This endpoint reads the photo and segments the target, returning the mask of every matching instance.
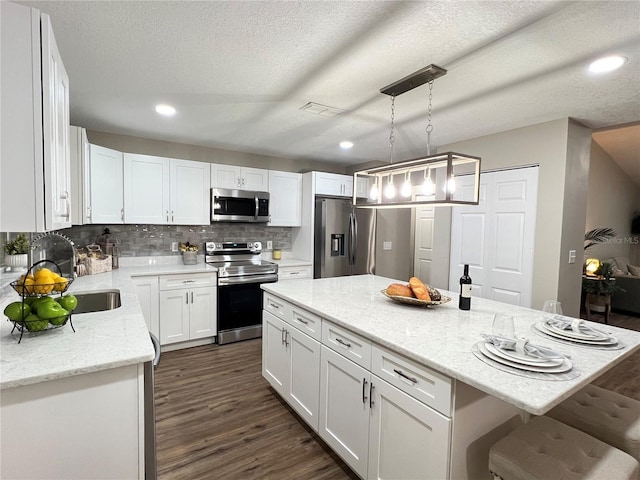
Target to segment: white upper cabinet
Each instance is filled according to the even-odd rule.
[[[0,74],[1,114],[0,118],[1,132],[0,168],[2,172],[0,184],[0,230],[42,232],[71,226],[69,115],[69,80],[56,44],[49,17],[35,9],[8,2],[0,2],[0,20],[2,68]]]
[[[211,187],[216,188],[237,189],[255,191],[269,191],[269,170],[220,164],[211,164]]]
[[[118,151],[95,145],[90,145],[89,174],[89,203],[87,210],[89,217],[89,223],[100,224],[108,223],[115,224],[124,223],[123,182],[123,154]]]
[[[344,175],[322,172],[316,172],[315,179],[315,193],[318,195],[325,195],[349,197],[353,195],[353,177]]]
[[[268,226],[301,226],[302,222],[302,175],[298,173],[275,171],[269,171],[270,214],[271,218]]]
[[[172,223],[183,225],[205,225],[210,223],[210,164],[206,163],[185,160],[171,159],[170,164],[170,206]]]
[[[207,163],[143,155],[124,153],[124,223],[201,225],[210,223],[209,215],[210,165]]]
[[[74,225],[82,225],[90,222],[90,214],[89,210],[90,200],[90,180],[89,173],[90,147],[85,129],[71,125],[70,130],[70,160],[71,182],[71,223]]]
[[[168,158],[125,153],[124,158],[124,223],[170,224],[170,203],[169,194],[170,182],[169,177],[170,171]]]

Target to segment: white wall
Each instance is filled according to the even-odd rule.
[[[568,249],[576,250],[578,264],[583,246],[584,224],[584,205],[586,201],[586,179],[589,149],[584,144],[590,142],[590,131],[574,124],[567,118],[552,121],[438,147],[439,152],[454,151],[482,157],[481,169],[485,171],[539,164],[539,180],[534,257],[532,307],[541,308],[546,299],[558,299],[564,304],[567,315],[579,316],[579,296],[580,272],[577,266],[568,266]]]
[[[640,263],[640,235],[630,233],[630,225],[633,212],[640,209],[640,188],[594,140],[591,147],[591,164],[589,173],[586,221],[586,231],[596,228],[605,227],[613,228],[617,234],[615,238],[608,242],[591,247],[585,256],[598,258],[602,260],[612,257],[619,256],[629,257],[631,262]]]

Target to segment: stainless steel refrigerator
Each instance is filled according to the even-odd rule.
[[[411,209],[397,209],[380,211],[353,207],[351,200],[325,197],[316,197],[315,202],[314,235],[314,278],[321,278],[372,273],[378,275],[407,280],[413,273],[413,234]]]

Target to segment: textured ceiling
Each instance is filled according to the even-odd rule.
[[[594,129],[640,121],[640,1],[491,1],[202,1],[98,1],[20,2],[50,13],[57,41],[71,81],[71,123],[94,130],[285,157],[324,160],[346,165],[389,158],[390,99],[379,89],[433,62],[449,71],[434,83],[432,148],[448,143],[569,116]],[[396,98],[396,160],[426,154],[426,119],[428,87],[419,87]],[[592,76],[585,71],[589,62],[602,54],[622,54],[630,59],[623,68],[607,75]],[[344,110],[332,118],[299,110],[310,101]],[[152,109],[158,101],[173,104],[179,113],[172,118],[160,118]],[[356,144],[349,152],[340,151],[338,143],[347,138]]]

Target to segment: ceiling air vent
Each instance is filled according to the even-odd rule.
[[[310,102],[299,109],[307,112],[327,117],[335,117],[345,112],[342,110],[334,107],[328,106],[313,102]]]

